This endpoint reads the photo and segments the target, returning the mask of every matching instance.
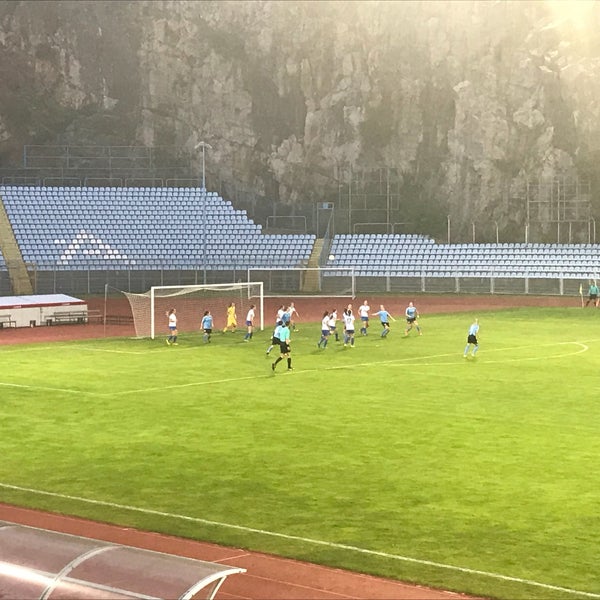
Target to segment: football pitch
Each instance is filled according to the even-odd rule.
[[[163,335],[153,341],[122,338],[0,347],[0,501],[266,552],[494,598],[600,598],[598,563],[600,555],[600,406],[597,385],[600,368],[600,310],[569,308],[530,308],[478,313],[480,350],[476,358],[462,358],[472,314],[436,314],[420,320],[424,335],[403,337],[404,322],[398,319],[387,339],[381,339],[379,325],[373,320],[367,338],[357,335],[354,349],[330,339],[327,350],[319,349],[320,323],[304,324],[292,336],[293,371],[288,373],[284,360],[273,373],[266,353],[271,327],[243,344],[243,332],[213,335],[212,343],[203,345],[201,334],[180,334],[178,346],[166,346]]]

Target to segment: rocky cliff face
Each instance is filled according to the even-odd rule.
[[[597,34],[599,13],[592,3],[454,2],[308,2],[212,1],[62,2],[5,2],[0,5],[0,166],[18,165],[24,144],[92,144],[178,146],[192,153],[196,171],[201,167],[193,146],[202,139],[212,145],[206,168],[211,176],[251,190],[273,201],[255,208],[259,214],[271,214],[274,205],[296,207],[332,199],[344,205],[349,174],[389,168],[397,176],[394,219],[412,222],[414,229],[442,236],[449,215],[455,232],[467,232],[473,223],[497,223],[507,237],[520,230],[526,218],[525,182],[575,176],[596,183],[595,165],[600,153],[600,38]]]

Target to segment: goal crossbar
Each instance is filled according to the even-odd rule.
[[[183,331],[199,331],[203,313],[208,310],[213,316],[215,329],[221,328],[219,320],[225,312],[228,305],[233,302],[241,311],[237,319],[244,325],[246,311],[252,303],[257,306],[256,316],[260,330],[264,330],[264,295],[262,282],[238,282],[240,283],[155,286],[143,294],[124,292],[128,299],[132,310],[137,337],[156,337],[161,318],[166,324],[165,315],[171,308],[176,308],[178,319],[178,330]]]

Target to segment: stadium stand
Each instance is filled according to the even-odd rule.
[[[0,194],[24,259],[39,269],[85,270],[154,269],[179,269],[203,267],[209,270],[226,270],[253,267],[289,268],[305,266],[316,236],[307,234],[263,235],[261,227],[248,218],[246,211],[238,210],[215,193],[198,188],[121,188],[0,186]]]
[[[312,251],[319,246],[311,234],[263,235],[262,227],[217,194],[200,188],[158,187],[56,187],[1,185],[0,196],[24,261],[34,267],[39,290],[73,289],[73,293],[100,291],[106,282],[129,289],[145,289],[150,285],[198,283],[194,280],[162,280],[162,273],[204,272],[204,283],[224,281],[247,269],[291,271],[308,267]],[[417,234],[337,234],[322,252],[325,277],[348,277],[349,271],[368,289],[437,291],[481,291],[527,293],[563,293],[567,280],[599,279],[600,244],[499,243],[439,244],[429,236]],[[137,280],[124,282],[118,278],[122,272],[139,275]],[[90,277],[90,273],[105,273],[106,278]],[[157,282],[147,274],[161,272]],[[539,280],[530,288],[529,279]],[[0,254],[0,268],[6,267]],[[211,272],[211,280],[206,279],[206,271]]]
[[[332,241],[331,254],[326,266],[332,268],[326,275],[335,275],[335,268],[354,268],[356,277],[388,276],[393,277],[429,277],[565,278],[569,279],[596,278],[600,264],[600,244],[499,243],[495,244],[437,244],[428,236],[413,234],[357,234],[351,235],[336,235]]]

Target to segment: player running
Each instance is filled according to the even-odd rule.
[[[381,335],[382,338],[385,338],[389,334],[390,330],[390,325],[389,321],[396,321],[391,315],[385,308],[383,304],[380,305],[380,310],[371,316],[379,316],[381,324],[383,328]]]
[[[407,326],[404,336],[407,337],[413,326],[416,327],[417,332],[422,336],[422,332],[418,323],[419,314],[417,309],[411,301],[405,311]]]
[[[285,358],[287,358],[287,371],[293,371],[291,358],[290,353],[291,353],[290,342],[290,332],[288,323],[284,322],[281,327],[279,336],[280,342],[280,350],[281,354],[271,366],[272,370],[275,372],[276,366],[279,362]]]
[[[477,319],[476,318],[469,328],[468,333],[467,344],[464,350],[464,358],[467,358],[471,344],[473,346],[472,355],[474,357],[479,347],[479,343],[477,337],[480,327]]]
[[[275,346],[280,347],[280,333],[283,322],[279,320],[276,325],[273,331],[271,342],[266,352],[266,356],[268,357],[271,351]]]

